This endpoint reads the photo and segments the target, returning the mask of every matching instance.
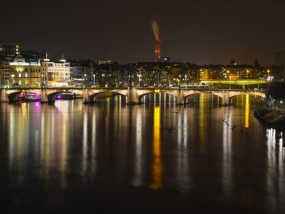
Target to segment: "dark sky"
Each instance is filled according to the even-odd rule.
[[[34,0],[15,0],[1,2],[0,7],[1,11],[0,16],[1,24],[0,41],[10,43],[19,43],[22,50],[30,49],[39,50],[45,48],[51,58],[60,58],[63,53],[67,59],[71,58],[76,59],[82,58],[96,61],[107,59],[121,63],[144,61],[153,61],[155,39],[151,26],[151,19],[157,20],[162,41],[161,46],[162,55],[171,57],[172,61],[189,62],[200,64],[227,64],[233,59],[240,64],[253,64],[256,58],[262,66],[274,64],[274,54],[276,50],[285,50],[285,0],[279,0],[150,0],[49,0],[44,1]]]

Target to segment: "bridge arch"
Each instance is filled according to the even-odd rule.
[[[119,95],[123,97],[126,97],[127,99],[127,95],[124,94],[117,91],[107,91],[109,92],[103,91],[99,91],[101,92],[90,93],[89,98],[91,103],[92,102],[96,102],[96,98],[100,95],[104,94],[105,93],[111,93],[113,95]]]
[[[57,95],[61,93],[61,91],[57,91],[57,92],[50,93],[46,95],[47,97],[48,102],[50,103],[51,102],[55,102],[56,96]]]
[[[163,91],[157,92],[153,91],[150,91],[143,93],[139,95],[138,96],[138,100],[139,104],[142,104],[143,102],[142,100],[145,96],[153,94],[162,94],[160,95],[165,94],[171,96],[175,98],[177,98],[177,96],[172,93],[170,93],[167,91]]]
[[[9,93],[7,97],[8,97],[8,101],[11,102],[15,102],[20,100],[22,93],[21,91],[17,91],[15,92]]]
[[[255,92],[243,92],[245,93],[234,94],[231,96],[229,96],[229,103],[232,104],[232,102],[233,98],[238,96],[247,95],[247,94],[251,96],[257,96],[261,97],[265,99],[266,97],[265,93]]]
[[[209,95],[215,96],[220,100],[222,100],[222,96],[220,96],[220,95],[209,92],[201,92],[198,91],[191,93],[184,96],[183,99],[184,104],[189,104],[190,102],[189,103],[189,98],[190,98],[196,95],[207,94],[211,94]],[[187,101],[188,99],[188,103]]]

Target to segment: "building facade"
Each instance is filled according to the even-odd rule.
[[[41,65],[39,61],[35,61],[27,62],[25,60],[21,55],[17,55],[13,60],[13,61],[6,60],[2,60],[0,63],[0,83],[1,87],[40,87],[40,69]]]
[[[40,71],[41,77],[41,86],[44,87],[65,87],[69,86],[70,78],[70,64],[68,61],[67,63],[65,59],[62,59],[58,62],[53,62],[46,58],[41,62],[41,73]]]

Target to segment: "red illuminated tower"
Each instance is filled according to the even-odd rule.
[[[159,31],[157,23],[155,20],[152,20],[152,26],[155,37],[155,62],[156,62],[160,61],[161,57],[161,40],[159,36]]]
[[[161,53],[160,46],[161,42],[160,38],[156,38],[155,51],[154,50],[155,54],[155,60],[156,62],[160,61],[161,57]]]

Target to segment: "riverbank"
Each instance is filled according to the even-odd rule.
[[[266,126],[280,130],[285,130],[285,115],[280,109],[276,108],[270,106],[265,103],[260,103],[254,113],[255,117],[260,121]]]

